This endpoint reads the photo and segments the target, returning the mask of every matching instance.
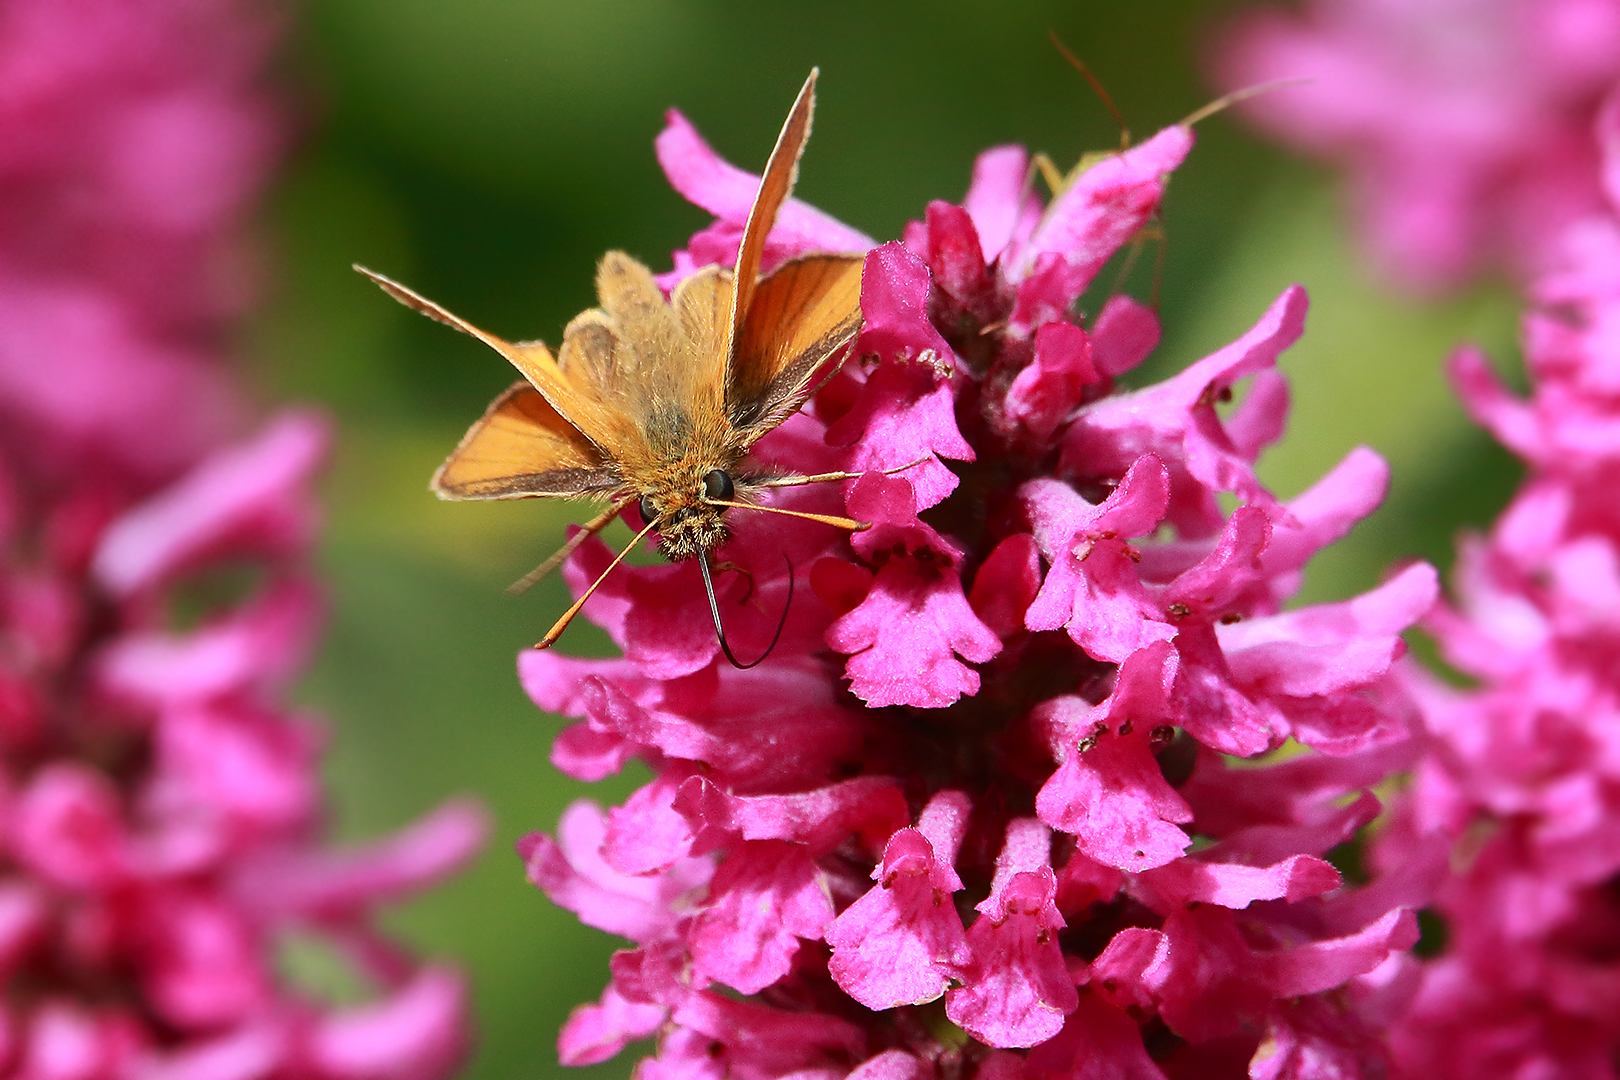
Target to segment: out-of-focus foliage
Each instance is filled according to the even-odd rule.
[[[601,252],[620,247],[660,268],[707,217],[667,189],[651,150],[666,107],[678,106],[731,161],[757,170],[806,71],[821,66],[817,122],[798,188],[803,198],[880,239],[891,238],[933,198],[960,199],[974,155],[994,143],[1021,142],[1065,164],[1120,139],[1106,111],[1046,39],[1052,28],[1098,73],[1139,137],[1188,114],[1208,100],[1195,62],[1200,36],[1229,5],[1161,0],[1132,5],[1014,2],[764,4],[615,0],[586,4],[515,0],[308,0],[286,79],[306,101],[307,126],[269,218],[271,299],[246,343],[267,395],[324,401],[341,425],[325,554],[334,610],[323,656],[303,698],[333,719],[335,808],[344,831],[373,832],[459,790],[480,793],[497,813],[497,839],[475,871],[409,909],[400,928],[432,951],[463,954],[475,975],[483,1033],[474,1078],[557,1074],[554,1035],[571,1005],[597,997],[614,942],[553,908],[525,882],[510,843],[524,831],[550,827],[580,787],[554,773],[545,756],[557,722],[536,713],[519,690],[511,661],[567,603],[555,579],[515,601],[501,589],[553,549],[576,508],[541,503],[439,504],[425,490],[430,471],[511,374],[493,352],[399,308],[348,268],[362,261],[505,337],[557,339],[564,322],[591,302],[591,273]],[[1455,528],[1489,520],[1513,481],[1503,456],[1467,425],[1438,374],[1441,358],[1461,338],[1511,356],[1515,313],[1509,293],[1496,288],[1429,304],[1379,291],[1361,271],[1326,179],[1251,142],[1223,116],[1206,122],[1169,195],[1160,294],[1167,339],[1138,381],[1149,381],[1234,338],[1290,281],[1305,283],[1314,303],[1304,342],[1284,359],[1297,402],[1288,440],[1266,458],[1261,476],[1290,495],[1361,441],[1390,458],[1396,484],[1388,505],[1312,569],[1307,598],[1339,597],[1375,582],[1389,562],[1417,554],[1445,565]],[[588,652],[606,640],[579,620],[558,647]],[[1154,276],[1139,267],[1131,286],[1143,296]]]

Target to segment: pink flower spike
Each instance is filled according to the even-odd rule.
[[[920,1004],[940,997],[969,961],[964,931],[948,895],[962,886],[950,864],[948,852],[941,856],[920,827],[900,830],[889,839],[883,859],[872,872],[879,884],[840,914],[825,938],[833,950],[829,970],[835,982],[858,1001],[872,1009],[887,1009],[903,1004]],[[959,840],[966,820],[956,808],[941,805],[926,821],[948,846],[951,834]]]
[[[319,508],[311,487],[330,434],[317,413],[286,409],[252,429],[230,350],[263,266],[246,228],[289,130],[274,68],[286,12],[248,0],[20,0],[0,6],[0,599],[0,823],[7,869],[0,891],[0,970],[7,976],[0,1019],[0,1063],[8,1075],[50,1080],[444,1080],[460,1065],[469,1008],[458,975],[422,963],[376,921],[376,908],[455,870],[483,839],[483,814],[468,803],[363,853],[328,847],[319,725],[285,700],[318,630],[320,585],[309,576]],[[344,1006],[282,968],[289,935],[330,945],[331,979],[361,995]]]
[[[1154,308],[1125,296],[1097,297],[1077,316],[1077,297],[1152,218],[1193,137],[1176,127],[1125,153],[1093,157],[1043,215],[1021,147],[982,153],[962,206],[935,199],[862,266],[862,331],[849,359],[800,412],[760,441],[753,465],[761,474],[851,474],[840,484],[774,488],[770,501],[869,524],[847,533],[809,522],[733,513],[716,593],[745,656],[764,649],[786,593],[785,553],[806,585],[767,664],[742,672],[721,663],[690,566],[621,569],[590,608],[625,654],[615,661],[527,655],[519,669],[538,706],[574,718],[553,753],[575,776],[607,776],[635,757],[652,776],[616,811],[571,810],[560,843],[535,835],[522,842],[531,878],[566,908],[637,943],[611,960],[613,993],[571,1020],[565,1053],[598,1061],[657,1026],[658,1051],[636,1067],[637,1080],[1161,1080],[1330,1063],[1379,1064],[1372,1047],[1420,987],[1400,909],[1437,906],[1464,782],[1380,832],[1376,790],[1399,790],[1404,770],[1432,768],[1434,739],[1470,728],[1465,710],[1420,716],[1420,703],[1447,697],[1399,664],[1401,634],[1434,598],[1433,573],[1411,568],[1362,598],[1289,611],[1306,563],[1378,504],[1388,468],[1363,449],[1286,506],[1258,478],[1258,456],[1284,442],[1290,391],[1277,359],[1304,331],[1305,292],[1287,288],[1245,335],[1164,382],[1118,393],[1114,381],[1153,353],[1162,331]],[[1534,652],[1566,626],[1599,624],[1607,579],[1620,597],[1620,558],[1607,559],[1592,537],[1611,511],[1568,500],[1558,516],[1531,508],[1464,565],[1470,606],[1488,606],[1527,579],[1539,590],[1508,633],[1444,631],[1448,653],[1489,672],[1564,674]],[[755,180],[723,163],[674,115],[659,148],[676,183],[720,216],[676,256],[677,275],[731,260]],[[1605,787],[1571,780],[1491,805],[1505,845],[1532,804],[1558,820],[1533,832],[1549,872],[1579,866],[1603,881]],[[1581,323],[1602,273],[1573,268],[1560,283],[1569,319],[1539,331],[1558,355],[1533,381],[1596,349]],[[1512,913],[1517,934],[1577,910],[1569,890],[1536,886],[1522,872],[1473,906]],[[1602,758],[1581,738],[1545,743],[1536,724],[1519,724],[1494,754],[1532,771],[1560,754]],[[1349,843],[1390,851],[1346,886],[1324,854]],[[1602,414],[1591,409],[1558,429],[1564,446],[1602,455]],[[611,553],[588,543],[565,572],[576,591]],[[1551,729],[1590,699],[1563,678]]]

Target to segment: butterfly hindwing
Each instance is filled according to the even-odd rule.
[[[599,449],[553,407],[548,400],[526,381],[519,381],[495,400],[432,478],[432,490],[442,498],[457,500],[500,499],[539,496],[602,498],[622,485],[618,472],[607,463]]]
[[[758,283],[733,352],[727,391],[727,408],[735,426],[750,433],[748,444],[782,422],[804,402],[830,358],[851,341],[861,325],[860,290],[863,255],[812,255],[789,261]]]

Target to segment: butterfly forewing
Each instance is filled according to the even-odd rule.
[[[861,325],[860,294],[862,255],[815,255],[789,261],[758,283],[733,351],[727,391],[727,407],[734,426],[751,431],[750,443],[784,420],[801,405],[830,358],[852,339]]]
[[[790,196],[796,181],[798,163],[810,134],[814,103],[814,89],[818,72],[813,68],[785,122],[762,177],[761,184],[749,216],[735,266],[736,302],[733,317],[733,341],[741,334],[744,318],[749,308],[766,240],[782,205]]]
[[[597,435],[606,427],[607,419],[602,403],[591,394],[589,384],[576,379],[570,379],[545,345],[539,342],[512,343],[479,328],[401,284],[356,264],[355,269],[370,278],[392,297],[406,306],[483,342],[501,354],[541,393],[555,410],[572,421],[573,425],[588,438],[603,445]]]
[[[600,451],[527,382],[518,382],[497,398],[474,425],[434,476],[431,486],[443,499],[493,499],[535,496],[601,497],[619,486],[618,474],[606,466]]]

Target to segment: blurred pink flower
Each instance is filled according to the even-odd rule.
[[[1411,991],[1415,914],[1434,884],[1429,848],[1354,887],[1323,857],[1380,814],[1372,788],[1417,758],[1416,713],[1398,674],[1402,632],[1429,611],[1438,590],[1432,569],[1415,565],[1361,598],[1283,612],[1307,561],[1380,502],[1388,476],[1376,454],[1358,449],[1310,491],[1283,503],[1258,482],[1253,462],[1282,433],[1288,393],[1274,362],[1303,330],[1305,293],[1289,288],[1244,337],[1167,381],[1125,393],[1114,382],[1158,345],[1158,318],[1146,305],[1089,291],[1100,270],[1157,212],[1164,182],[1193,146],[1180,126],[1092,166],[1047,207],[1026,189],[1027,155],[1015,146],[985,152],[962,205],[934,202],[901,240],[877,246],[805,206],[771,237],[777,259],[822,246],[869,250],[861,291],[866,323],[853,358],[805,410],[760,440],[759,459],[787,472],[868,471],[851,482],[780,489],[778,505],[872,521],[852,537],[817,524],[738,516],[717,589],[733,646],[746,656],[768,646],[794,575],[799,586],[771,660],[747,671],[721,661],[698,575],[682,564],[616,570],[584,608],[625,653],[615,660],[525,652],[519,676],[540,708],[577,718],[556,740],[552,761],[571,776],[598,780],[640,757],[654,777],[619,808],[575,804],[554,840],[537,832],[519,844],[532,882],[587,923],[628,939],[600,1001],[576,1009],[559,1041],[565,1063],[601,1062],[637,1039],[659,1038],[638,1077],[887,1077],[1206,1076],[1253,1061],[1257,1076],[1299,1075],[1290,1061],[1333,1061],[1344,1076],[1381,1068],[1380,1027]],[[658,147],[675,187],[734,226],[757,181],[722,162],[675,116]],[[563,569],[576,592],[609,565],[610,551],[593,539]],[[1238,768],[1222,755],[1263,756],[1294,740],[1304,751]],[[727,254],[694,241],[675,273]]]
[[[1240,110],[1263,130],[1316,157],[1346,168],[1371,251],[1381,270],[1398,283],[1428,287],[1446,286],[1495,263],[1528,276],[1541,269],[1562,226],[1599,207],[1598,147],[1591,128],[1598,103],[1620,74],[1620,4],[1613,0],[1311,0],[1300,14],[1255,10],[1220,34],[1208,57],[1221,90],[1232,90],[1293,77],[1310,81],[1249,99]]]
[[[1435,905],[1447,928],[1447,951],[1425,968],[1421,992],[1393,1036],[1400,1062],[1411,1076],[1611,1076],[1620,1050],[1620,912],[1613,887],[1620,869],[1620,366],[1614,336],[1620,313],[1620,188],[1610,184],[1611,208],[1564,229],[1552,268],[1533,283],[1522,338],[1532,390],[1524,400],[1505,389],[1477,350],[1461,350],[1451,361],[1452,378],[1473,417],[1525,462],[1528,475],[1489,535],[1466,539],[1459,553],[1456,605],[1437,609],[1427,622],[1447,661],[1477,684],[1463,691],[1427,681],[1420,686],[1424,713],[1437,744],[1402,810],[1403,823],[1391,842],[1431,835],[1456,846],[1458,869],[1445,880]],[[1604,109],[1603,124],[1611,130],[1620,119],[1620,96]],[[1620,168],[1620,146],[1610,140],[1607,168]]]
[[[258,82],[275,29],[258,6],[230,0],[23,0],[0,7],[0,461],[0,837],[7,868],[0,878],[0,1072],[59,1080],[246,1080],[283,1076],[362,1080],[433,1080],[455,1067],[466,1040],[466,989],[453,969],[418,963],[374,926],[373,909],[448,874],[481,844],[485,822],[477,806],[453,801],[393,838],[353,851],[323,848],[319,725],[285,706],[282,692],[313,642],[320,606],[306,567],[318,514],[309,488],[328,439],[323,420],[289,411],[243,439],[243,415],[217,345],[246,295],[237,231],[269,168],[281,124]],[[372,1001],[337,1007],[291,985],[280,971],[284,950],[307,936],[323,940],[354,968]]]

